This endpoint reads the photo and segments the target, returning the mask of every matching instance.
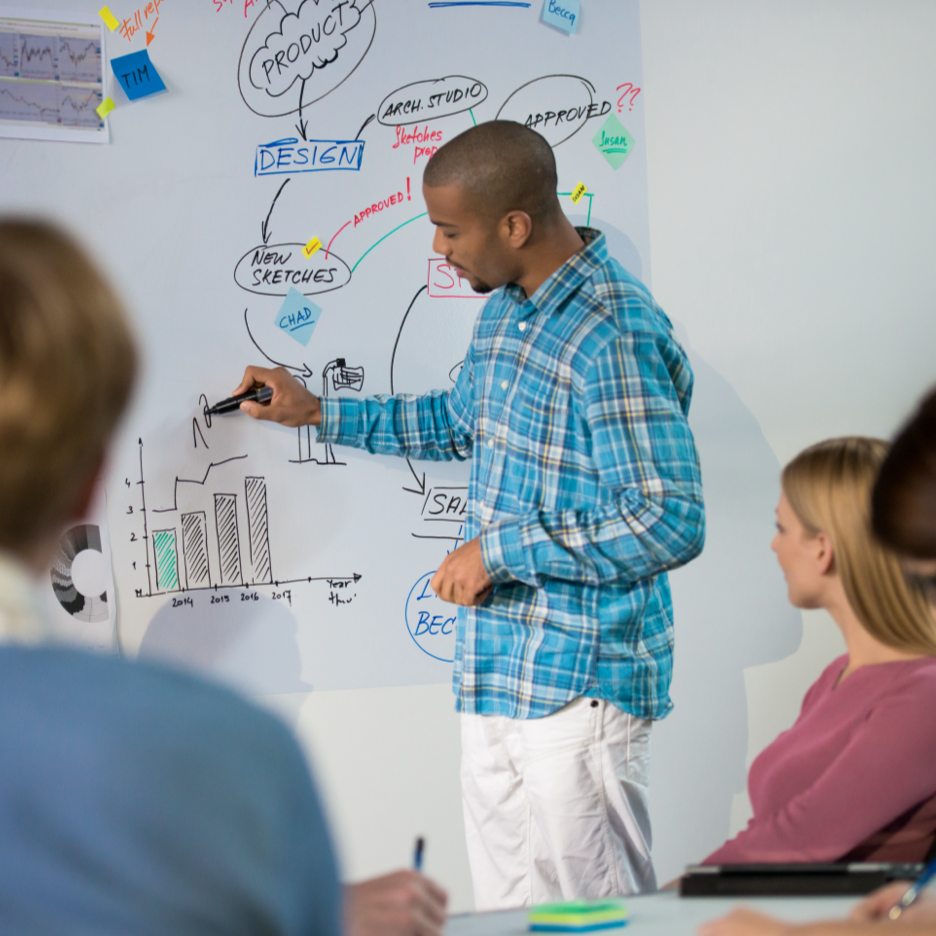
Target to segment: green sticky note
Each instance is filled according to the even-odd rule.
[[[611,114],[601,127],[593,138],[593,143],[615,171],[621,166],[630,154],[635,143],[634,139],[615,115]]]

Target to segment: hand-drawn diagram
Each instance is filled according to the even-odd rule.
[[[333,390],[348,389],[360,392],[364,381],[364,367],[348,367],[344,358],[338,358],[326,364],[322,375],[323,397],[329,397],[329,382]],[[312,455],[313,448],[311,427],[303,426],[298,429],[299,443],[299,458],[290,460],[297,463],[314,463],[320,465],[345,465],[346,462],[336,460],[333,447],[329,442],[324,445],[325,457],[323,461]],[[298,377],[304,385],[307,381]]]
[[[612,105],[608,100],[596,100],[596,90],[594,85],[586,79],[575,75],[557,74],[534,79],[522,85],[513,92],[499,109],[494,119],[512,120],[523,124],[537,131],[555,148],[573,137],[589,120],[609,113]]]
[[[638,174],[614,176],[590,140],[618,101],[622,120],[640,125],[626,115],[640,81],[639,58],[570,57],[565,74],[548,74],[550,32],[507,57],[507,37],[460,28],[484,14],[473,7],[444,18],[426,4],[405,11],[365,0],[264,0],[218,29],[231,81],[236,60],[239,95],[217,100],[219,138],[234,144],[231,171],[241,181],[212,203],[215,248],[199,282],[187,293],[167,315],[176,333],[161,332],[150,350],[162,377],[177,376],[178,410],[149,399],[137,433],[146,440],[145,479],[138,451],[126,451],[114,521],[120,535],[123,585],[141,598],[127,603],[127,648],[173,647],[215,672],[240,632],[237,613],[247,611],[238,657],[246,668],[287,666],[267,645],[270,616],[280,615],[291,676],[317,688],[441,679],[454,651],[455,610],[432,597],[427,571],[465,539],[469,462],[417,462],[319,444],[313,427],[286,429],[234,413],[209,421],[203,408],[226,395],[241,368],[253,363],[285,368],[312,391],[331,400],[388,392],[418,393],[455,386],[483,299],[443,256],[436,256],[420,188],[422,169],[439,147],[473,125],[500,115],[536,127],[556,149],[563,208],[589,222],[597,196],[606,210],[635,209],[637,240],[643,250],[641,195],[622,198],[604,180],[631,182]],[[159,63],[182,77],[216,87],[217,56],[211,58],[212,79],[179,66],[166,33]],[[82,74],[95,53],[72,42],[60,59],[66,80]],[[192,300],[221,270],[229,277],[209,299]],[[0,37],[0,70],[22,50]],[[368,589],[360,590],[354,574],[322,579],[316,571],[364,574]],[[573,207],[566,196],[580,182],[588,191]],[[136,300],[147,316],[159,314],[146,294]],[[181,232],[178,246],[194,255],[189,233]],[[418,27],[429,46],[407,43]],[[47,67],[48,56],[35,49],[35,68]],[[398,612],[407,603],[407,632]],[[205,389],[195,413],[189,405]]]
[[[284,116],[298,111],[300,136],[305,140],[307,124],[302,115],[303,108],[321,99],[343,83],[357,68],[371,47],[376,29],[376,17],[372,1],[350,0],[303,0],[295,13],[288,12],[279,0],[270,0],[249,31],[241,53],[238,69],[239,88],[245,104],[256,114],[267,117]]]
[[[230,475],[219,481],[214,481],[218,468],[248,459],[247,455],[234,456],[209,465],[201,478],[175,477],[172,507],[147,508],[142,439],[139,443],[138,501],[128,504],[128,515],[139,515],[140,531],[131,533],[131,543],[142,542],[146,586],[135,589],[136,598],[149,598],[186,592],[250,589],[264,585],[276,587],[326,581],[333,592],[361,580],[361,575],[328,576],[274,577],[266,477],[242,474],[243,489],[234,490]],[[273,597],[291,601],[291,595],[273,593]]]
[[[378,107],[377,118],[380,123],[387,126],[398,126],[436,119],[468,111],[484,102],[488,94],[488,88],[477,79],[456,75],[433,80],[425,80],[411,83],[387,95]]]
[[[404,615],[408,631],[413,641],[422,652],[442,662],[450,663],[454,661],[455,637],[455,629],[457,618],[457,608],[451,604],[442,601],[428,585],[435,572],[429,572],[420,577],[412,587],[407,597],[404,609]]]

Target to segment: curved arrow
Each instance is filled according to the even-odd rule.
[[[310,378],[314,374],[311,369],[305,362],[301,368],[274,360],[263,350],[254,337],[250,329],[248,318],[248,309],[245,308],[245,325],[250,339],[259,352],[266,360],[275,365],[296,372],[296,376],[306,379]]]
[[[408,317],[416,301],[423,292],[428,289],[428,283],[419,289],[413,298],[403,318],[395,341],[391,358],[391,367],[390,384],[391,394],[395,393],[393,377],[395,357],[398,347],[403,328]],[[416,482],[417,489],[404,487],[403,490],[424,496],[426,490],[425,473],[423,473],[421,479],[417,474],[408,456],[405,460]]]

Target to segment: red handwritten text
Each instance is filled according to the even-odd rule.
[[[430,130],[427,125],[422,131],[417,124],[412,132],[407,133],[404,127],[399,126],[395,127],[396,135],[396,141],[391,148],[414,144],[423,144],[438,143],[442,141],[442,130]],[[426,145],[415,145],[413,163],[421,156],[428,158],[437,151],[438,146]]]
[[[436,298],[487,298],[474,291],[471,287],[444,258],[430,258],[429,263],[428,288],[428,296]]]
[[[132,16],[123,20],[119,33],[129,40],[141,29],[146,25],[148,33],[158,17],[159,8],[163,0],[150,0],[136,10]],[[151,40],[151,32],[148,37],[147,46]],[[153,24],[148,21],[153,18]]]
[[[212,0],[215,6],[216,12],[219,12],[226,4],[230,4],[233,7],[234,0]],[[255,5],[256,0],[244,0],[244,16],[247,17],[247,12],[249,8]]]
[[[354,227],[371,216],[380,212],[392,206],[402,203],[405,197],[402,191],[398,192],[382,200],[367,207],[354,216]]]

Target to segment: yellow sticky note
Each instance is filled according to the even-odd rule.
[[[99,14],[110,31],[116,30],[119,26],[119,22],[110,11],[108,6],[104,6],[99,10]]]
[[[309,241],[302,250],[302,252],[307,259],[309,258],[322,247],[321,241],[316,237]]]
[[[575,188],[571,194],[571,199],[574,204],[577,204],[585,194],[587,190],[583,183],[579,183]]]
[[[111,97],[107,97],[96,109],[96,112],[102,120],[107,117],[110,112],[117,106]]]

